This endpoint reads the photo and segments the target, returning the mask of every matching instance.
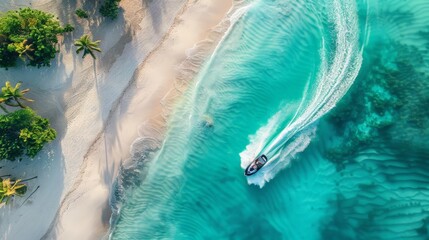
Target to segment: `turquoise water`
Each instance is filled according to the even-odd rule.
[[[135,154],[132,165],[122,170],[112,200],[113,213],[110,239],[427,239],[429,220],[429,168],[426,163],[429,159],[429,80],[427,75],[429,38],[429,1],[415,1],[293,0],[254,0],[246,3],[233,17],[237,20],[183,97],[170,120],[166,138],[159,150]],[[246,178],[242,171],[252,159],[262,153],[268,155],[269,161],[256,175]]]

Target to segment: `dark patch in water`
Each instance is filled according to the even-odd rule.
[[[374,48],[367,50],[372,53],[367,55],[367,60],[361,73],[349,92],[332,112],[326,118],[327,122],[333,126],[336,137],[341,139],[325,152],[325,156],[337,165],[338,170],[344,169],[344,165],[360,151],[372,145],[381,143],[398,146],[408,146],[414,148],[429,149],[429,135],[424,133],[429,127],[429,83],[429,78],[425,72],[425,62],[421,51],[416,47],[392,41],[387,44],[378,43]]]

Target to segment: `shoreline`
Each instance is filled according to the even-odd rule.
[[[1,70],[5,78],[14,81],[24,80],[24,86],[32,89],[29,96],[37,101],[33,106],[41,115],[49,119],[58,132],[58,139],[45,147],[35,160],[17,167],[10,163],[1,171],[10,171],[20,178],[38,174],[38,179],[30,183],[29,193],[39,185],[40,189],[21,207],[19,201],[6,209],[0,211],[0,217],[9,221],[0,220],[1,238],[10,239],[42,238],[47,239],[91,239],[104,237],[109,227],[110,211],[109,196],[120,166],[128,158],[135,142],[140,138],[151,138],[161,142],[170,105],[179,97],[201,65],[213,50],[226,28],[228,14],[234,0],[203,0],[196,2],[180,0],[143,3],[136,0],[122,0],[123,17],[101,25],[93,20],[88,22],[74,18],[74,11],[65,16],[61,4],[51,0],[36,0],[29,3],[14,3],[21,8],[23,4],[54,13],[63,21],[67,19],[77,26],[74,33],[61,39],[61,50],[50,68]],[[97,40],[102,40],[102,52],[96,62],[88,58],[83,60],[73,52],[72,41],[83,33],[90,33]],[[88,3],[75,0],[76,8]],[[34,226],[34,219],[39,219],[38,225]]]
[[[67,238],[74,239],[98,239],[106,236],[109,226],[111,208],[108,200],[112,189],[112,185],[116,178],[120,167],[130,156],[130,151],[133,142],[142,137],[146,137],[154,139],[161,143],[166,125],[165,107],[166,98],[172,98],[166,101],[172,103],[181,94],[174,94],[181,91],[175,88],[176,83],[184,80],[179,80],[180,70],[176,69],[177,64],[185,63],[188,58],[192,61],[193,56],[186,56],[186,50],[193,48],[207,39],[207,34],[211,32],[213,28],[217,26],[232,6],[232,0],[224,0],[217,14],[204,24],[186,31],[187,28],[201,18],[194,16],[205,7],[214,8],[208,5],[219,4],[219,1],[207,0],[196,3],[186,3],[175,18],[174,22],[157,47],[152,50],[136,70],[129,84],[110,113],[104,130],[91,147],[85,157],[83,170],[80,175],[81,180],[71,190],[64,199],[61,205],[54,225],[43,238],[49,238],[54,234],[56,238],[63,239]],[[82,228],[77,230],[75,225],[76,221],[82,221],[83,215],[89,224],[82,224]],[[201,48],[207,56],[211,49]],[[140,112],[143,107],[150,107],[147,112]],[[81,185],[86,179],[94,183]],[[207,46],[214,47],[217,41],[213,41]],[[100,229],[91,235],[86,235],[95,229]],[[148,92],[153,93],[151,97],[146,97]],[[149,81],[155,81],[159,84],[150,84]],[[61,226],[59,233],[55,226]],[[96,164],[107,164],[101,167]],[[204,62],[201,58],[200,65]],[[110,172],[105,174],[100,171]],[[105,181],[103,185],[99,183]]]
[[[51,120],[51,124],[58,132],[57,139],[43,149],[34,160],[26,159],[20,164],[6,162],[0,172],[12,173],[15,178],[27,178],[27,176],[39,176],[29,184],[29,191],[33,191],[37,185],[41,187],[24,206],[18,197],[14,203],[0,210],[0,225],[1,239],[40,239],[52,225],[52,222],[61,203],[74,184],[82,169],[83,160],[95,138],[102,131],[105,120],[112,106],[127,83],[117,79],[130,79],[136,67],[147,55],[167,30],[184,0],[169,1],[168,5],[164,4],[162,9],[154,9],[163,12],[162,20],[166,23],[158,26],[157,31],[152,27],[152,20],[143,17],[132,20],[137,21],[146,21],[142,29],[149,38],[142,43],[133,43],[132,39],[140,39],[139,32],[133,33],[130,26],[135,22],[128,22],[126,18],[126,11],[114,21],[107,21],[102,24],[91,19],[93,26],[86,21],[77,19],[69,8],[73,5],[77,6],[88,3],[80,0],[68,1],[65,5],[52,0],[48,3],[44,2],[37,8],[57,15],[64,24],[71,21],[76,28],[73,34],[60,38],[61,50],[49,68],[37,68],[23,67],[0,71],[4,78],[13,82],[24,81],[24,86],[32,89],[28,96],[36,101],[30,106],[43,116]],[[88,58],[82,60],[80,56],[76,55],[72,44],[73,40],[85,33],[91,33],[94,39],[102,39],[101,47],[103,51],[96,62]],[[136,0],[124,0],[125,4],[132,1],[134,9],[147,11],[144,4]],[[34,219],[41,219],[36,226]],[[150,12],[156,16],[160,12]],[[108,33],[109,37],[105,38],[104,33]],[[33,2],[32,7],[38,5]],[[112,58],[116,60],[109,62]],[[95,6],[85,6],[90,8]]]

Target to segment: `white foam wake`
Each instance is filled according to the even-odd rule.
[[[282,109],[271,118],[266,126],[262,127],[254,136],[250,136],[250,142],[244,151],[240,153],[241,161],[241,167],[244,168],[257,156],[262,153],[268,156],[269,162],[259,172],[252,176],[248,177],[248,183],[258,185],[261,187],[270,180],[282,169],[289,165],[290,161],[295,157],[297,153],[302,152],[309,144],[315,132],[318,120],[325,114],[335,106],[335,105],[348,90],[354,81],[359,71],[362,61],[362,52],[358,43],[359,31],[356,4],[352,1],[333,0],[331,11],[328,16],[335,25],[335,46],[331,51],[335,52],[329,62],[327,60],[326,43],[322,39],[321,50],[321,65],[315,83],[316,87],[311,89],[307,88],[303,94],[301,104],[297,109],[292,120],[288,124],[279,134],[274,137],[271,135],[275,133],[275,128],[283,123],[289,114],[286,109]]]

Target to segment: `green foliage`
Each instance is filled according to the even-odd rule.
[[[0,160],[15,160],[25,154],[30,157],[34,157],[42,149],[44,144],[53,140],[56,136],[56,131],[50,127],[48,120],[41,117],[34,113],[34,111],[28,108],[26,108],[4,115],[0,115]]]
[[[58,42],[57,35],[71,30],[70,25],[66,29],[61,27],[59,21],[51,14],[37,10],[28,8],[25,8],[13,11],[8,11],[0,17],[0,67],[4,67],[6,68],[14,66],[18,57],[20,57],[30,65],[39,67],[50,65],[50,60],[54,58],[57,51],[54,45]]]
[[[102,16],[107,17],[113,20],[114,19],[118,16],[119,12],[119,4],[120,0],[106,0],[102,5],[100,8],[100,12]]]
[[[84,10],[79,8],[79,9],[76,10],[75,13],[79,18],[83,18],[87,19],[89,16]]]
[[[63,29],[62,33],[66,33],[74,31],[75,28],[70,24],[66,24]]]
[[[13,88],[9,81],[5,82],[5,86],[1,88],[0,99],[0,104],[4,103],[9,106],[25,108],[25,107],[20,101],[20,100],[24,100],[30,102],[34,101],[33,100],[25,97],[23,96],[31,89],[28,89],[20,90],[21,83],[17,83]],[[8,111],[3,108],[2,109],[6,112]]]
[[[27,190],[27,186],[24,184],[20,183],[22,179],[14,180],[9,179],[11,178],[5,179],[1,179],[0,177],[0,208],[9,202],[10,199],[15,196],[20,196],[24,194]]]
[[[83,54],[82,58],[83,58],[88,54],[89,54],[94,58],[92,59],[96,59],[96,58],[93,52],[95,51],[100,52],[101,52],[101,48],[99,48],[99,46],[100,40],[95,41],[91,41],[89,35],[84,34],[86,35],[81,36],[81,38],[76,40],[74,44],[77,48],[76,53],[79,54],[83,49]]]

